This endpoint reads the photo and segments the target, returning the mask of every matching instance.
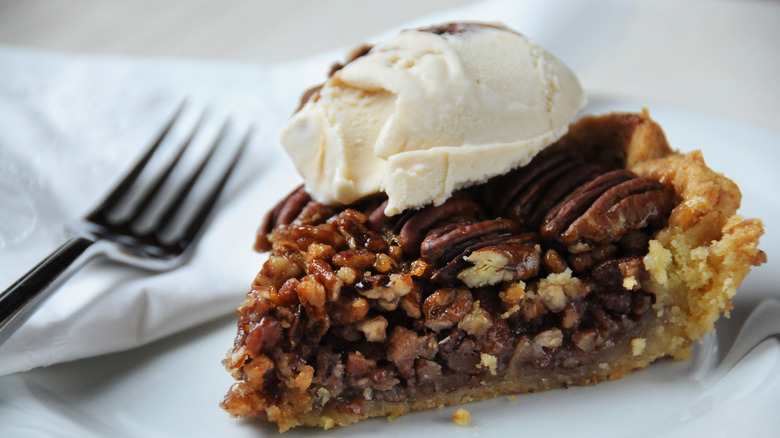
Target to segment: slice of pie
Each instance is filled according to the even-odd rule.
[[[220,404],[234,417],[258,416],[277,423],[281,431],[303,424],[331,428],[375,416],[397,416],[412,411],[514,394],[595,383],[624,376],[663,357],[689,358],[692,343],[711,330],[715,321],[724,312],[749,269],[767,260],[757,247],[762,223],[737,216],[741,193],[732,181],[706,167],[700,152],[681,154],[671,150],[660,127],[644,113],[584,117],[570,127],[568,134],[536,156],[528,165],[457,192],[442,204],[385,217],[382,194],[345,206],[328,206],[312,200],[303,187],[296,190],[269,212],[256,241],[257,250],[271,252],[238,311],[238,335],[224,363],[237,381]]]

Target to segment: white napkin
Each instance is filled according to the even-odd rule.
[[[276,131],[295,107],[300,88],[321,78],[307,77],[308,72],[324,71],[329,62],[313,60],[301,68],[154,60],[70,56],[1,47],[0,52],[0,258],[0,288],[7,287],[68,237],[67,223],[83,215],[110,190],[185,97],[190,101],[188,116],[208,106],[214,123],[232,115],[236,134],[251,124],[257,129],[249,149],[233,178],[210,226],[192,260],[182,268],[158,274],[96,260],[61,286],[16,334],[0,347],[0,374],[137,346],[228,312],[237,305],[263,259],[251,250],[253,234],[263,213],[283,193],[300,182],[276,142]]]
[[[292,63],[269,65],[67,55],[0,46],[0,289],[11,284],[67,238],[66,224],[86,213],[110,189],[185,96],[196,107],[210,107],[218,117],[232,115],[240,128],[252,124],[257,132],[193,258],[184,266],[169,272],[156,274],[107,262],[92,262],[58,289],[14,336],[0,347],[0,375],[138,346],[235,310],[265,257],[251,251],[255,232],[264,212],[301,181],[276,141],[280,127],[295,108],[302,90],[321,81],[331,62],[342,58],[345,49]],[[539,41],[575,69],[616,31],[613,8],[612,21],[592,12],[593,4],[582,5],[575,1],[542,1],[510,2],[494,1],[419,19],[400,28],[406,28],[452,20],[502,21]],[[586,34],[585,20],[588,28],[601,32],[572,39],[571,34]],[[369,41],[396,33],[396,28]]]

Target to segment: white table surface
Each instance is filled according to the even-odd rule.
[[[211,59],[254,62],[288,61],[321,52],[350,46],[423,15],[449,8],[478,3],[472,0],[397,0],[391,1],[336,0],[326,1],[300,0],[263,0],[162,2],[151,0],[118,3],[89,0],[58,1],[54,0],[30,1],[0,0],[0,43],[78,53]],[[780,132],[780,2],[771,0],[617,0],[632,8],[601,53],[588,53],[588,59],[577,60],[576,70],[587,92],[635,98],[639,101],[658,101],[725,116]],[[587,23],[560,23],[575,30],[587,29]]]

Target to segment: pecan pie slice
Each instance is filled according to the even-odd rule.
[[[494,397],[618,379],[663,357],[689,358],[692,343],[710,330],[721,313],[730,309],[730,300],[750,268],[765,261],[765,254],[756,247],[763,228],[759,220],[745,220],[736,214],[741,195],[735,183],[707,168],[699,152],[683,154],[670,151],[661,128],[644,113],[585,117],[571,126],[568,134],[534,158],[528,165],[458,192],[443,204],[388,217],[383,214],[385,198],[377,196],[346,206],[329,206],[313,201],[303,188],[297,189],[268,214],[255,242],[258,250],[271,252],[238,311],[238,335],[224,363],[237,381],[220,404],[233,416],[258,416],[277,423],[281,431],[303,424],[330,428],[374,416],[398,416],[410,411]]]

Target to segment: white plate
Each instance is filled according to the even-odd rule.
[[[779,257],[780,179],[777,168],[780,135],[723,118],[667,106],[645,104],[665,130],[672,146],[681,150],[702,149],[709,165],[736,180],[743,190],[743,215],[763,218],[767,229],[761,247],[768,252],[769,263],[753,271],[737,295],[731,318],[718,321],[716,335],[706,336],[706,344],[698,345],[692,362],[663,361],[617,382],[519,396],[515,402],[503,397],[466,406],[474,418],[467,427],[458,427],[449,419],[455,407],[410,414],[391,422],[379,418],[327,433],[331,436],[362,436],[371,432],[375,437],[452,435],[457,436],[715,436],[780,436],[777,408],[780,404],[780,294],[771,274],[780,271]],[[54,436],[213,437],[221,436],[240,437],[277,436],[276,428],[260,422],[230,419],[217,405],[232,381],[220,363],[234,336],[234,319],[232,315],[141,348],[0,378],[0,437]],[[598,113],[616,110],[638,111],[642,106],[616,99],[594,98],[587,112]],[[299,429],[286,433],[285,437],[320,435],[321,430]]]

